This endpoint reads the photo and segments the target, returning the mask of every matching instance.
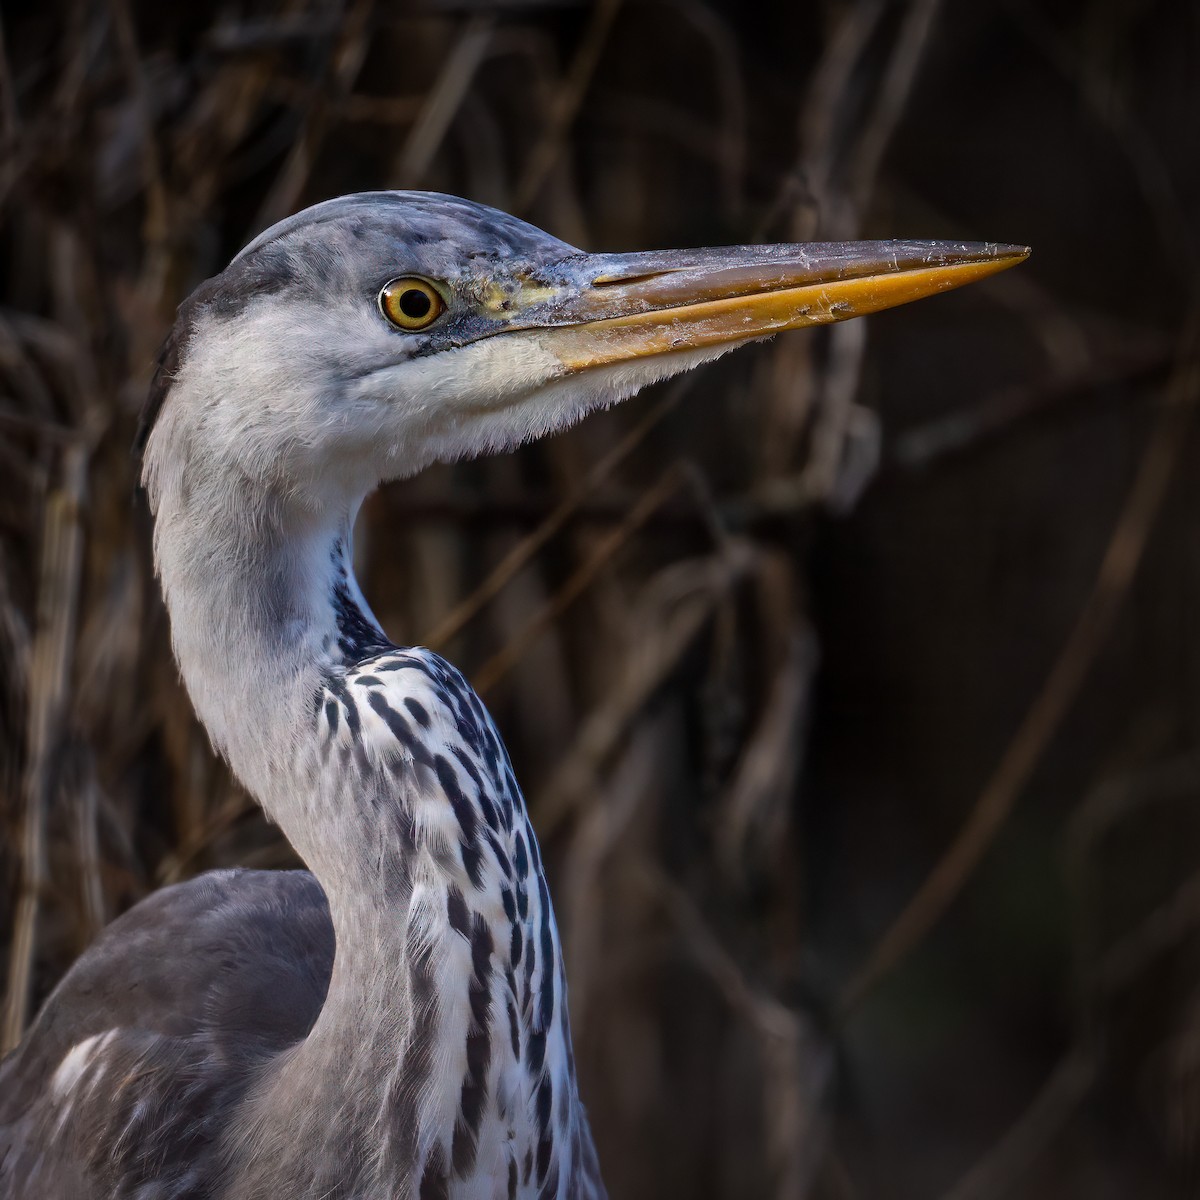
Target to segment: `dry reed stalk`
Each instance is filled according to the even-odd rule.
[[[83,545],[82,508],[86,494],[88,461],[83,447],[76,445],[63,451],[59,481],[46,497],[38,596],[38,620],[34,635],[29,677],[28,742],[20,866],[21,878],[11,946],[3,1026],[0,1030],[0,1050],[6,1051],[18,1042],[28,1022],[34,961],[37,953],[38,920],[44,894],[48,886],[46,844],[47,808],[53,787],[54,759],[67,719]]]
[[[927,934],[968,880],[1010,814],[1047,747],[1074,702],[1123,605],[1184,447],[1200,394],[1200,362],[1194,357],[1200,344],[1200,311],[1196,312],[1181,339],[1177,365],[1123,509],[1113,529],[1092,588],[1042,686],[955,839],[843,989],[840,1003],[846,1013],[856,1007]]]

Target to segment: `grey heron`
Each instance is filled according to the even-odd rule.
[[[181,677],[215,749],[290,840],[309,872],[217,871],[151,895],[112,924],[70,970],[0,1070],[0,1197],[60,1198],[596,1197],[605,1194],[575,1076],[562,957],[539,847],[499,734],[463,675],[431,651],[391,644],[351,572],[351,531],[359,504],[380,482],[410,475],[431,463],[513,448],[746,342],[785,330],[864,314],[976,280],[1022,260],[1024,248],[983,243],[863,242],[617,254],[586,254],[509,215],[461,199],[426,193],[378,192],[323,202],[266,230],[182,305],[156,374],[143,425],[142,478],[154,517],[154,555]]]

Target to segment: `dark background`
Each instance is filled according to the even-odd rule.
[[[155,353],[180,299],[266,224],[306,204],[353,189],[424,186],[496,203],[592,250],[857,237],[946,237],[1030,243],[1030,263],[985,284],[890,314],[758,345],[513,457],[434,470],[371,500],[357,535],[365,590],[393,638],[436,645],[469,672],[503,728],[545,844],[567,953],[583,1087],[614,1197],[1161,1197],[1195,1195],[1200,1109],[1200,600],[1196,215],[1200,199],[1200,18],[1195,4],[1145,1],[720,3],[161,3],[156,0],[4,0],[0,87],[0,919],[9,1038],[99,927],[152,888],[219,864],[288,865],[291,852],[213,758],[175,676],[128,449]]]

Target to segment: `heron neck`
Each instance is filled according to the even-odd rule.
[[[159,503],[156,554],[182,676],[214,743],[313,871],[328,896],[337,947],[326,1000],[307,1038],[266,1065],[247,1117],[255,1136],[233,1152],[239,1195],[342,1194],[353,1179],[370,1195],[416,1194],[474,1195],[466,1181],[476,1175],[500,1190],[569,1180],[582,1137],[570,1045],[561,954],[536,840],[501,746],[481,705],[459,674],[427,651],[400,651],[387,642],[354,581],[349,560],[353,505],[326,513],[231,505],[214,494],[199,510]],[[297,1145],[319,1146],[330,1176],[313,1182],[279,1173]],[[456,1172],[463,1185],[438,1192]]]
[[[215,480],[160,498],[155,526],[155,562],[170,617],[173,648],[191,700],[217,751],[227,760],[237,776],[295,843],[305,832],[296,828],[297,770],[310,736],[312,706],[322,680],[347,662],[389,644],[362,597],[351,568],[351,530],[359,500],[317,509],[244,493],[232,482]]]

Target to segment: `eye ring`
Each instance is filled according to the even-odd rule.
[[[431,282],[419,277],[407,276],[394,279],[384,285],[379,294],[378,300],[380,311],[388,321],[398,329],[410,332],[423,330],[433,323],[446,309],[446,303],[441,293]]]

